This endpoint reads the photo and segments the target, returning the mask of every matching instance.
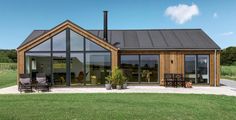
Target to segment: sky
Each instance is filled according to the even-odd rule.
[[[50,29],[68,19],[85,29],[103,29],[103,11],[108,9],[108,29],[189,29],[200,28],[206,32],[222,49],[231,46],[236,46],[236,0],[0,0],[0,49],[16,49],[26,38],[33,30]]]

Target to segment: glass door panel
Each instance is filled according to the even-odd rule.
[[[46,76],[49,82],[51,83],[51,66],[50,62],[51,58],[50,53],[26,53],[26,72],[27,74],[31,74],[32,80],[34,84],[36,80],[36,74],[39,73],[44,73]]]
[[[138,77],[139,79],[138,75],[139,77],[139,56],[137,55],[121,55],[121,57],[120,66],[126,76],[128,80],[128,82],[139,82]]]
[[[195,80],[196,76],[196,55],[185,55],[185,79],[188,81],[193,81],[191,82],[196,83],[196,78]]]
[[[141,58],[140,63],[141,61],[140,66],[141,72],[140,70],[141,78],[141,82],[148,82],[146,83],[154,82],[158,82],[158,73],[159,59],[158,55],[140,55],[140,60]]]
[[[209,83],[209,55],[198,55],[197,60],[197,83]]]
[[[84,57],[83,53],[71,53],[71,84],[73,85],[78,84],[76,85],[80,84],[83,84],[84,80]]]
[[[111,60],[110,62],[111,57],[109,52],[106,52],[102,53],[86,53],[86,74],[85,72],[86,79],[86,84],[96,85],[97,84],[105,84],[105,77],[109,75],[111,71]]]
[[[66,53],[53,53],[53,76],[54,84],[57,85],[66,85]]]

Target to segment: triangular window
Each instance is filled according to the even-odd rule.
[[[46,40],[46,41],[38,45],[30,50],[28,51],[50,51],[50,48],[51,44],[50,40]]]
[[[106,49],[89,40],[90,39],[86,39],[86,51],[108,51]]]

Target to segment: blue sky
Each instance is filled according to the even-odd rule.
[[[108,0],[37,0],[0,0],[0,49],[14,49],[18,47],[31,32],[35,29],[49,29],[68,19],[86,29],[102,29],[103,25],[103,10],[109,10],[109,29],[149,29],[194,28],[200,28],[204,30],[221,48],[225,48],[229,46],[236,46],[236,0],[182,0]]]

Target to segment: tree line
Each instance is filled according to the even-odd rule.
[[[221,55],[221,65],[225,65],[229,66],[232,65],[236,65],[236,47],[229,47],[227,48],[222,50]]]
[[[15,49],[0,49],[0,63],[16,63],[17,61],[17,53]]]
[[[229,47],[227,48],[222,50],[221,55],[221,65],[236,65],[236,47]],[[16,63],[17,61],[17,54],[15,49],[0,49],[0,63]]]

